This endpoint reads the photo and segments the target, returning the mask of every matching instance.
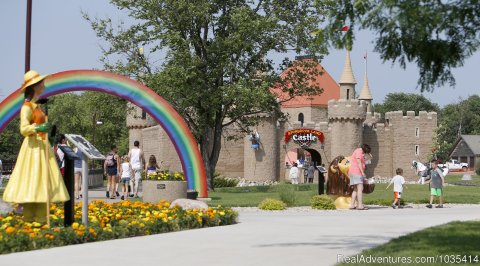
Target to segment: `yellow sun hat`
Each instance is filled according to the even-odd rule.
[[[24,74],[24,81],[21,87],[21,91],[22,91],[27,87],[35,84],[45,79],[49,75],[45,75],[41,76],[38,72],[34,70],[30,70]]]

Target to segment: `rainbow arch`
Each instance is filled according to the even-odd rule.
[[[91,70],[72,70],[57,73],[48,77],[45,83],[46,88],[43,96],[51,96],[67,92],[88,90],[102,92],[120,97],[140,107],[149,114],[159,123],[169,136],[176,149],[181,161],[183,170],[188,184],[188,188],[197,190],[200,197],[208,197],[205,169],[204,170],[203,161],[199,151],[198,146],[192,134],[184,120],[168,102],[149,88],[138,82],[124,76],[105,71]],[[19,88],[0,103],[0,131],[1,133],[11,120],[19,114],[24,97]]]

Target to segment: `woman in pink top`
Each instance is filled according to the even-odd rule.
[[[369,209],[365,207],[362,202],[363,183],[365,176],[366,178],[365,171],[365,162],[364,155],[370,153],[371,149],[369,145],[363,144],[361,148],[357,148],[353,153],[351,157],[350,167],[348,173],[350,180],[350,186],[355,186],[352,193],[352,197],[350,205],[350,209],[355,209],[355,200],[357,200],[357,205],[356,209],[361,210],[365,210]]]

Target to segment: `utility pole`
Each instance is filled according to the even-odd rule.
[[[32,0],[27,0],[27,5],[26,24],[26,37],[25,56],[25,73],[29,71],[30,69],[30,61],[31,41],[31,28],[32,8]]]

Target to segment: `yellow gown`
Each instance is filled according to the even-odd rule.
[[[25,101],[21,108],[20,117],[20,132],[25,138],[23,142],[14,168],[2,198],[5,202],[20,203],[46,203],[49,196],[51,202],[64,202],[69,200],[69,196],[58,166],[54,153],[50,145],[45,133],[36,132],[35,126],[45,122],[45,115],[38,105],[32,102]],[[46,157],[46,149],[49,149],[47,161]]]

